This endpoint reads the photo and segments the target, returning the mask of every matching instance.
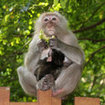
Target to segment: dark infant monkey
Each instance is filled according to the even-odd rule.
[[[60,69],[61,68],[65,65],[63,64],[64,58],[64,54],[59,51],[58,51],[54,49],[52,49],[52,56],[51,54],[52,60],[51,61],[47,61],[48,58],[47,57],[42,60],[40,60],[38,64],[40,65],[35,72],[35,77],[36,75],[37,81],[38,81],[47,74],[51,74],[53,76],[54,80],[56,80],[60,72],[61,72]]]
[[[25,57],[24,64],[24,66],[19,67],[17,71],[18,72],[19,80],[20,83],[24,91],[28,94],[34,96],[36,96],[37,92],[37,89],[44,90],[52,89],[52,95],[56,97],[60,97],[61,98],[71,93],[76,87],[80,79],[82,71],[84,59],[84,55],[83,51],[78,44],[78,41],[74,34],[68,29],[67,22],[66,20],[60,13],[56,12],[46,12],[48,13],[43,13],[36,22],[35,27],[35,33],[31,42],[27,53]],[[54,35],[55,37],[52,41],[52,39],[49,41],[50,47],[46,48],[45,42],[43,41],[39,38],[40,32],[42,29],[44,33],[47,37],[50,37]],[[49,58],[51,58],[50,60],[49,62]]]

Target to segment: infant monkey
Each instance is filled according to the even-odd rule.
[[[64,57],[65,57],[63,53],[55,49],[52,49],[52,44],[50,44],[52,40],[56,40],[55,39],[51,39],[50,41],[49,39],[49,43],[43,42],[43,39],[42,41],[44,45],[43,47],[44,47],[41,57],[41,59],[40,59],[38,64],[40,65],[36,71],[35,70],[35,74],[37,78],[37,80],[39,80],[47,74],[52,74],[53,77],[56,81],[56,77],[57,79],[59,72],[60,74],[60,68],[63,67],[64,63]]]
[[[34,96],[36,96],[37,92],[38,89],[43,90],[53,89],[52,90],[53,96],[62,98],[62,97],[66,96],[72,92],[76,87],[79,81],[81,76],[84,59],[84,55],[83,51],[78,44],[78,41],[74,34],[69,30],[67,25],[67,21],[60,13],[56,12],[46,12],[48,13],[43,13],[36,22],[35,27],[35,33],[31,42],[27,53],[25,57],[24,64],[24,66],[19,67],[17,71],[18,72],[19,80],[20,83],[24,91],[28,94]],[[46,39],[40,38],[40,31],[42,30],[45,36],[49,39],[47,45],[46,43]],[[55,37],[51,39],[52,36],[54,36]]]

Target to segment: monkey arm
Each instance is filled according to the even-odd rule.
[[[35,69],[36,71],[38,61],[39,61],[41,54],[40,50],[38,46],[38,44],[40,41],[39,36],[38,35],[34,35],[33,39],[30,44],[29,47],[28,51],[25,56],[24,64],[26,68],[30,71],[34,73]]]
[[[38,64],[40,57],[41,53],[40,48],[41,47],[37,45],[40,43],[40,40],[38,35],[35,35],[29,46],[28,52],[27,53],[25,57],[24,66],[20,66],[17,70],[19,79],[19,81],[22,87],[25,92],[26,93],[30,95],[35,96],[37,92],[37,86],[38,82],[35,75],[34,74],[34,73],[38,66]]]
[[[67,58],[76,63],[80,65],[82,65],[84,61],[84,54],[80,47],[78,45],[78,47],[71,45],[69,45],[59,40],[57,40],[57,44],[58,50],[60,50]]]

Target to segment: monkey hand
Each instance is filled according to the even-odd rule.
[[[50,74],[46,74],[48,75],[44,75],[46,76],[42,78],[37,84],[37,89],[39,89],[45,91],[53,87],[54,87],[55,82],[54,81],[54,77]]]
[[[37,45],[40,51],[42,51],[48,47],[47,43],[43,40],[40,40],[38,44]]]
[[[49,47],[54,48],[58,47],[57,46],[57,39],[55,38],[51,38],[49,41]]]

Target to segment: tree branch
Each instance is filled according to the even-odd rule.
[[[105,18],[102,19],[102,20],[90,26],[83,28],[80,29],[72,32],[76,33],[86,31],[92,29],[105,22]]]
[[[90,89],[92,92],[92,90],[96,83],[96,81],[98,77],[95,75],[93,80],[91,84],[90,85]]]
[[[89,38],[80,38],[77,40],[88,40],[94,42],[100,42],[105,41],[105,39],[99,39],[97,40]]]

